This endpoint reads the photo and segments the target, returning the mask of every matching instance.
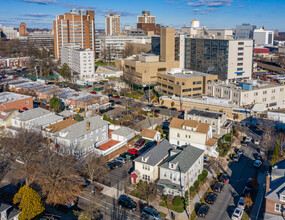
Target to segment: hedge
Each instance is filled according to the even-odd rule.
[[[173,199],[172,204],[177,207],[179,207],[183,205],[183,198],[179,196],[175,196]]]

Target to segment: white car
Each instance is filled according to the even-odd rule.
[[[245,209],[244,197],[241,197],[239,200],[238,205],[237,203],[237,207],[243,210]]]
[[[245,138],[246,143],[247,142],[250,142],[252,139],[253,138],[249,136]]]
[[[258,139],[255,139],[254,142],[255,145],[259,145],[259,143],[260,143]]]
[[[260,160],[256,160],[253,165],[254,167],[259,168],[261,166],[262,162]]]
[[[204,156],[204,162],[209,162],[209,157]]]
[[[243,215],[243,210],[240,208],[236,208],[233,213],[232,216],[232,218],[230,219],[235,220],[241,220]]]
[[[150,111],[152,110],[148,107],[145,107],[141,109],[144,111]]]

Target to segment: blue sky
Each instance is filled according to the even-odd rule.
[[[210,28],[234,28],[236,24],[247,23],[255,24],[260,27],[264,26],[271,30],[278,29],[285,32],[285,0],[104,0],[82,0],[78,1],[72,0],[68,1],[56,0],[0,0],[0,24],[17,27],[22,21],[26,22],[28,27],[52,28],[52,22],[57,14],[63,14],[73,8],[82,8],[96,10],[96,28],[103,29],[105,20],[103,16],[107,13],[116,13],[121,15],[121,25],[129,24],[135,26],[136,21],[136,17],[143,10],[150,10],[151,14],[156,16],[156,23],[177,28],[185,25],[189,26],[191,20],[195,18],[199,20],[202,26],[206,26]]]

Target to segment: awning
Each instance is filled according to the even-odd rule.
[[[255,104],[252,109],[253,112],[263,112],[267,109],[265,104]]]

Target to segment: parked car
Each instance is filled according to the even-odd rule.
[[[153,108],[154,105],[152,104],[148,104],[147,107],[152,108]]]
[[[251,188],[253,188],[253,178],[249,178],[246,184],[246,187]]]
[[[117,105],[121,104],[121,101],[115,101],[115,104],[119,104]]]
[[[120,197],[118,199],[118,204],[123,207],[131,210],[132,211],[136,211],[137,209],[137,205],[131,198],[126,195],[120,195]]]
[[[132,160],[136,158],[136,155],[132,154],[128,152],[123,152],[125,153],[120,154],[120,157],[123,157],[127,159],[132,159]]]
[[[239,200],[238,205],[237,203],[237,207],[243,210],[245,209],[244,197],[241,197]]]
[[[179,120],[180,119],[184,119],[184,115],[178,115]]]
[[[108,94],[109,99],[111,97],[113,97],[113,94]]]
[[[122,163],[126,163],[127,161],[127,159],[123,157],[117,157],[113,159],[115,160],[113,161],[118,161]]]
[[[145,139],[142,139],[138,140],[135,144],[136,147],[140,147],[144,145],[145,143]]]
[[[208,168],[210,165],[208,162],[204,162],[203,166],[204,168]]]
[[[239,149],[237,152],[238,155],[243,155],[244,151],[243,149]]]
[[[161,220],[161,216],[158,212],[154,207],[145,205],[145,207],[144,205],[141,211],[142,216],[146,217],[148,219]]]
[[[209,210],[209,206],[205,204],[202,204],[197,213],[197,215],[201,217],[205,217],[207,214]]]
[[[152,110],[148,107],[143,107],[142,110],[145,111],[150,111]]]
[[[173,108],[168,109],[172,111],[177,111],[177,108],[171,107]]]
[[[123,165],[124,164],[118,161],[112,161],[113,164],[117,167],[122,167]]]
[[[209,162],[210,158],[209,160],[209,157],[204,156],[204,162]]]
[[[137,149],[130,149],[126,152],[128,152],[135,155],[139,152],[138,151]]]
[[[242,196],[242,197],[246,197],[251,191],[251,188],[249,188],[246,186],[243,191]]]
[[[169,109],[165,106],[161,106],[158,108],[165,109]]]
[[[234,211],[231,219],[234,220],[241,220],[243,215],[243,210],[239,208],[236,208]]]
[[[242,140],[241,145],[244,147],[248,146],[248,142],[244,141],[243,142]]]
[[[96,183],[91,192],[93,194],[96,192],[101,192],[103,189],[104,188],[98,185]]]
[[[113,98],[120,99],[120,96],[116,95],[117,96],[113,96]]]
[[[155,109],[154,112],[154,113],[159,114],[160,112],[160,110],[159,109]]]
[[[249,142],[253,139],[252,138],[251,136],[247,136],[245,139],[246,142]]]
[[[110,103],[114,103],[116,101],[113,100],[109,100]]]
[[[254,142],[255,145],[259,145],[260,141],[257,139],[255,139]]]
[[[178,111],[182,114],[184,114],[186,112],[183,110]]]
[[[116,168],[116,165],[112,162],[108,162],[107,165],[109,166],[110,170],[112,170]]]
[[[228,181],[229,177],[227,174],[222,174],[219,179],[220,182],[225,183]]]
[[[100,112],[100,114],[104,114],[106,111],[107,113],[106,109],[102,109],[98,112]]]
[[[224,183],[218,182],[217,182],[214,187],[214,191],[213,189],[214,192],[220,192],[218,193],[222,192],[224,185]]]
[[[122,100],[126,100],[126,98],[124,97],[119,98]]]
[[[240,159],[240,155],[236,154],[237,155],[234,155],[232,159],[234,160],[232,161],[238,162]]]
[[[260,153],[261,155],[265,155],[265,149],[264,148],[260,148]]]
[[[214,204],[214,203],[216,200],[218,196],[218,195],[214,193],[210,193],[207,197],[205,201],[206,201],[206,203],[210,204]]]
[[[254,167],[259,168],[261,166],[262,162],[260,160],[256,160],[253,165]]]
[[[105,110],[110,111],[116,109],[113,107],[109,107]]]

